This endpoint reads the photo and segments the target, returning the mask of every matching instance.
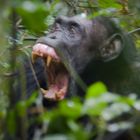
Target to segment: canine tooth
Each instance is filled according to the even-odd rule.
[[[55,94],[55,99],[58,99],[59,100],[61,96],[60,92],[56,93]]]
[[[38,57],[39,57],[37,53],[32,52],[32,59],[31,57],[33,64]]]
[[[48,90],[46,90],[42,88],[40,88],[41,91],[43,95],[47,94]]]
[[[47,66],[48,68],[52,60],[52,57],[48,55],[47,60]]]
[[[63,91],[59,91],[56,95],[55,93],[55,98],[56,100],[60,100],[64,99],[64,92]]]

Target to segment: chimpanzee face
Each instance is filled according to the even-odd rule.
[[[52,29],[50,33],[46,36],[38,39],[36,44],[33,46],[33,50],[32,54],[33,58],[34,59],[38,57],[42,57],[44,60],[46,64],[47,73],[48,77],[48,90],[46,90],[42,89],[42,93],[43,91],[45,97],[51,99],[56,100],[60,100],[64,98],[68,90],[69,86],[69,82],[71,78],[71,74],[70,73],[72,68],[79,74],[81,74],[85,68],[88,63],[94,59],[101,59],[101,57],[109,59],[113,57],[114,58],[117,53],[116,50],[119,52],[120,50],[120,42],[119,40],[113,41],[111,39],[111,44],[104,44],[105,48],[102,47],[102,45],[108,36],[107,30],[105,26],[97,20],[90,20],[82,18],[76,16],[74,17],[60,17],[56,19]]]
[[[93,53],[91,56],[90,53],[84,53],[87,52],[92,52],[90,51],[94,50],[93,45],[93,43],[90,43],[94,40],[91,38],[92,28],[92,21],[90,20],[85,19],[77,17],[70,17],[72,18],[64,17],[60,17],[56,19],[52,29],[50,33],[46,36],[41,38],[36,42],[38,43],[42,43],[47,45],[55,49],[55,50],[60,57],[63,57],[60,55],[63,55],[68,63],[69,63],[77,70],[75,71],[80,71],[84,68],[88,61],[89,57],[93,57]],[[85,65],[81,65],[82,62]],[[87,55],[87,54],[89,54],[88,58]]]

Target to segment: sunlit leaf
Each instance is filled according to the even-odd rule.
[[[88,140],[90,135],[89,134],[87,131],[85,131],[84,127],[76,122],[72,120],[68,120],[68,125],[71,131],[70,133],[69,131],[70,140],[80,140],[78,139],[83,140]]]
[[[124,103],[114,103],[112,104],[103,110],[101,114],[103,118],[107,121],[111,120],[123,114],[124,113],[129,112],[131,108],[130,107],[130,106]]]
[[[100,96],[102,94],[108,91],[107,90],[107,89],[105,85],[101,82],[98,82],[94,84],[89,87],[87,91],[86,98],[88,98],[95,97],[95,98]]]
[[[121,6],[114,0],[99,0],[99,7],[102,8],[106,8],[111,7],[114,8],[112,7],[116,8],[120,8]]]
[[[139,111],[140,111],[140,100],[136,101],[135,101],[133,106],[134,106],[135,109]]]
[[[119,123],[115,123],[108,125],[108,129],[107,127],[108,131],[113,132],[115,132],[121,130],[131,129],[134,125],[132,122],[117,122]]]
[[[38,96],[38,92],[37,91],[33,93],[32,94],[26,101],[26,104],[28,107],[32,104],[34,103]]]
[[[33,32],[40,32],[47,29],[45,28],[47,27],[45,23],[45,20],[49,13],[49,12],[45,6],[46,5],[44,5],[40,3],[35,3],[34,1],[34,3],[30,1],[24,1],[20,7],[17,7],[17,11],[22,18],[24,24],[28,29],[29,30]]]
[[[26,107],[26,102],[25,101],[21,101],[17,103],[16,107],[18,112],[17,112],[19,116],[24,116],[26,113],[27,105]]]
[[[123,103],[133,106],[133,104],[134,104],[136,99],[130,98],[132,97],[119,96],[119,99],[118,97],[117,102]]]
[[[55,135],[50,135],[49,137],[49,135],[41,139],[42,140],[68,140],[68,136],[63,134],[53,134]]]
[[[91,98],[92,99],[87,99],[84,104],[83,108],[82,112],[83,110],[83,114],[94,115],[96,116],[101,114],[102,111],[106,108],[107,104],[107,102],[103,100]]]
[[[59,106],[60,112],[64,115],[68,117],[76,118],[80,116],[81,114],[81,109],[82,105],[79,101],[73,100],[65,100],[63,101],[59,104]]]

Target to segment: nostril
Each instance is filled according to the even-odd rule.
[[[51,39],[56,39],[56,36],[50,36]]]

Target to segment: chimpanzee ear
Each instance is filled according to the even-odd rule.
[[[119,34],[114,34],[109,38],[101,45],[100,50],[100,56],[102,60],[106,62],[107,61],[113,60],[114,59],[118,57],[122,51],[123,47],[123,39],[121,35]]]

